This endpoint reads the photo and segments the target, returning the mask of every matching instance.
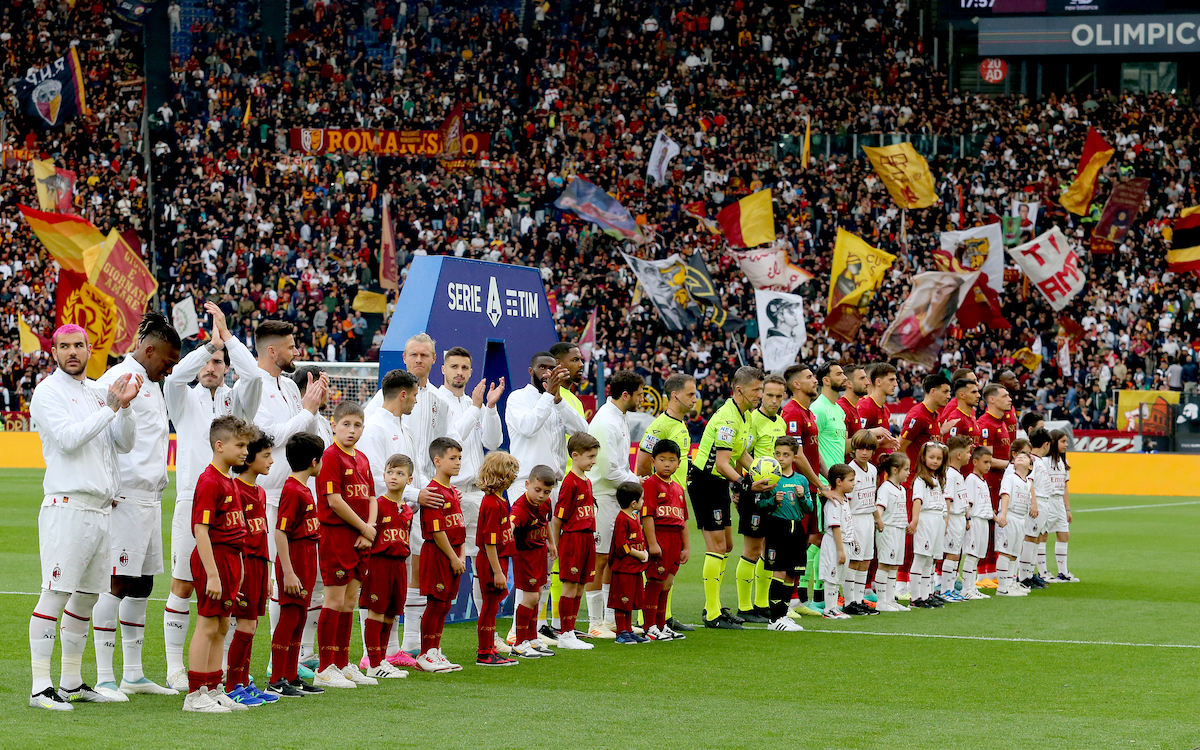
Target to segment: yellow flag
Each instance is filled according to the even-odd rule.
[[[1078,167],[1075,179],[1062,195],[1060,201],[1062,206],[1071,212],[1081,216],[1087,215],[1091,203],[1096,191],[1099,173],[1112,157],[1114,153],[1113,147],[1109,145],[1094,127],[1090,127]]]
[[[811,116],[806,119],[806,129],[803,146],[802,157],[802,168],[806,169],[810,166],[811,146]]]
[[[84,262],[84,252],[95,248],[105,242],[105,236],[91,223],[80,217],[39,211],[23,206],[18,207],[35,234],[48,250],[53,258],[64,268],[71,271],[86,273],[87,269]]]
[[[1013,360],[1022,365],[1031,372],[1036,370],[1041,364],[1043,357],[1035,353],[1029,347],[1024,347],[1012,353]]]
[[[248,96],[245,112],[243,118],[243,126],[245,127],[249,125],[251,117],[252,109],[252,99]]]
[[[381,314],[386,312],[387,299],[386,295],[359,289],[352,303],[352,309],[356,311],[361,311],[367,313],[379,313]]]
[[[875,291],[881,284],[886,273],[895,260],[895,256],[873,247],[853,234],[839,228],[837,234],[832,265],[827,312],[826,329],[846,341],[852,340],[861,324]]]
[[[23,354],[31,354],[42,350],[40,339],[36,336],[21,317],[18,321],[19,327],[19,337],[21,350]]]
[[[877,148],[862,147],[877,173],[883,181],[896,204],[904,208],[924,208],[935,204],[938,200],[935,190],[935,184],[927,162],[913,147],[909,142]]]

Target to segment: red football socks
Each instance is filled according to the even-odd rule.
[[[337,650],[334,663],[339,670],[347,667],[349,663],[350,642],[351,642],[354,611],[338,613],[337,636]]]
[[[482,606],[479,613],[477,625],[478,649],[479,653],[486,653],[495,649],[496,617],[506,592],[490,591],[485,588],[482,592]]]
[[[663,581],[648,578],[645,585],[644,596],[644,603],[642,608],[644,625],[647,629],[652,626],[658,627],[657,622],[658,605],[662,591]]]
[[[335,662],[337,653],[337,641],[339,619],[340,613],[330,608],[322,608],[318,619],[317,632],[319,659],[319,666],[318,671],[323,671]]]
[[[385,627],[382,621],[369,618],[365,621],[364,632],[368,660],[371,667],[378,667],[385,657],[387,637],[384,631]]]
[[[670,589],[663,589],[659,595],[655,623],[657,627],[661,630],[666,627],[668,604]]]
[[[623,610],[616,610],[614,611],[618,633],[632,632],[631,621],[631,611]]]
[[[515,613],[515,643],[519,644],[524,642],[533,640],[536,636],[535,628],[536,616],[535,610],[522,604],[518,604]]]
[[[300,642],[306,617],[306,610],[299,604],[281,605],[279,618],[271,641],[272,661],[272,669],[270,680],[272,684],[282,679],[293,680],[297,678],[297,672]],[[296,646],[293,653],[293,642]]]
[[[228,666],[225,686],[227,692],[234,690],[238,685],[247,685],[249,681],[249,670],[254,634],[236,629],[231,643],[228,655]]]
[[[574,630],[581,599],[564,595],[560,597],[559,606],[560,630],[565,632]]]
[[[422,616],[420,629],[421,633],[422,653],[426,653],[432,648],[439,648],[446,615],[449,608],[449,603],[432,597],[428,597],[425,611]]]

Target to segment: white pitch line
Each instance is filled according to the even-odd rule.
[[[0,591],[0,595],[29,596],[40,596],[40,592],[5,591]],[[162,602],[166,602],[167,600],[163,598],[149,598],[148,601]]]
[[[1076,513],[1127,510],[1133,510],[1149,508],[1157,508],[1195,505],[1200,504],[1200,500],[1194,501],[1138,505],[1116,506],[1111,507],[1085,508],[1072,511]]]
[[[880,636],[983,641],[1075,645],[1092,645],[1134,647],[1176,648],[1185,649],[1200,649],[1200,644],[1165,644],[1121,642],[1023,638],[1014,638],[979,636],[934,634],[899,632],[862,631],[852,630],[822,630],[807,631],[817,633],[828,633]]]

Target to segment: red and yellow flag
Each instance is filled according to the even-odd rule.
[[[1184,209],[1175,221],[1171,236],[1172,246],[1167,255],[1168,264],[1171,270],[1177,272],[1200,271],[1200,205]]]
[[[39,211],[25,206],[18,207],[35,234],[63,269],[82,274],[87,272],[83,257],[85,251],[104,243],[105,237],[92,223],[78,216]]]
[[[874,247],[844,229],[838,228],[832,264],[825,327],[830,333],[847,342],[854,340],[874,295],[896,257]]]
[[[89,283],[85,274],[65,269],[60,270],[57,291],[56,310],[57,326],[73,323],[82,327],[86,331],[92,350],[87,369],[87,376],[94,379],[100,377],[108,367],[108,356],[113,346],[118,326],[118,314],[112,298]]]
[[[380,277],[380,286],[384,289],[399,290],[399,273],[396,243],[390,213],[390,195],[385,194],[383,205],[379,271]]]
[[[133,348],[137,328],[150,298],[157,292],[158,283],[143,261],[137,248],[141,244],[132,232],[121,234],[114,229],[100,246],[87,250],[84,255],[85,265],[88,269],[88,283],[111,299],[116,316],[117,326],[111,349],[119,355]]]
[[[776,237],[771,196],[771,189],[757,192],[726,207],[719,212],[716,220],[731,247],[748,248],[775,241]]]
[[[911,143],[901,143],[895,145],[880,147],[863,147],[864,151],[895,202],[900,207],[909,209],[924,208],[935,204],[938,200],[935,184],[927,162],[915,149]]]
[[[1060,201],[1061,205],[1072,213],[1082,216],[1087,215],[1091,203],[1095,195],[1099,173],[1115,153],[1113,147],[1109,145],[1094,127],[1090,127],[1078,168],[1075,180],[1062,195]]]

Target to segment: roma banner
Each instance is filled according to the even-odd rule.
[[[112,299],[89,283],[85,274],[65,269],[60,269],[56,303],[56,327],[70,323],[81,326],[86,331],[92,351],[87,367],[87,377],[94,379],[99,377],[107,370],[109,354],[113,346],[118,328],[118,313]]]
[[[32,160],[39,205],[42,210],[67,214],[74,214],[73,199],[77,177],[74,171],[58,168],[54,165],[53,160]]]
[[[776,240],[771,189],[757,192],[723,208],[717,215],[716,220],[731,247],[750,248]]]
[[[1115,153],[1113,147],[1109,145],[1094,127],[1090,127],[1074,181],[1063,193],[1060,200],[1062,206],[1072,213],[1082,216],[1087,215],[1096,191],[1099,173]]]
[[[1167,254],[1168,264],[1171,270],[1177,272],[1200,271],[1200,206],[1192,206],[1184,209],[1174,223],[1171,236],[1172,245]]]
[[[847,342],[854,339],[876,290],[882,283],[884,276],[895,260],[895,256],[873,247],[848,231],[838,228],[832,265],[825,327],[830,333]]]
[[[1061,311],[1086,285],[1085,273],[1080,268],[1079,257],[1059,228],[1053,228],[1029,242],[1014,248],[1009,248],[1008,252],[1016,264],[1045,297],[1055,311]]]
[[[644,293],[655,306],[668,330],[684,330],[698,318],[695,302],[687,290],[688,265],[677,252],[663,260],[646,260],[622,253],[623,257],[636,277]]]
[[[737,260],[742,271],[755,289],[783,292],[790,292],[798,286],[812,279],[812,275],[791,262],[785,247],[776,244],[766,247],[743,251],[729,251]]]
[[[38,121],[46,128],[58,127],[70,120],[87,112],[83,75],[76,48],[72,47],[68,53],[41,68],[31,68],[17,83],[17,94],[23,111],[30,117]]]
[[[958,231],[943,232],[940,236],[940,247],[932,252],[939,271],[963,273],[981,272],[987,276],[987,284],[997,294],[1002,292],[1004,263],[1003,233],[999,222],[984,226]]]
[[[134,345],[136,332],[149,300],[157,291],[158,283],[143,261],[138,248],[140,244],[133,233],[120,234],[114,228],[100,246],[89,249],[84,255],[88,283],[110,299],[116,315],[116,328],[111,346],[113,353],[122,354],[130,350]]]
[[[665,183],[670,161],[681,153],[681,149],[678,143],[666,135],[665,131],[658,132],[647,166],[647,183],[652,176],[660,185]]]
[[[706,204],[702,201],[696,201],[683,205],[683,211],[690,216],[698,220],[707,232],[714,235],[719,235],[721,232],[719,225],[712,219],[707,218]]]
[[[1100,218],[1093,230],[1093,251],[1096,247],[1096,240],[1100,239],[1114,245],[1122,241],[1139,211],[1150,183],[1150,178],[1133,178],[1119,183],[1112,191],[1106,203]]]
[[[1117,430],[1123,432],[1137,432],[1149,435],[1171,435],[1174,420],[1171,406],[1180,402],[1180,393],[1175,391],[1132,390],[1119,390],[1117,400]]]
[[[863,149],[878,175],[883,181],[891,196],[898,206],[911,209],[928,207],[938,202],[933,178],[927,162],[914,148],[910,142],[876,148],[863,146]]]
[[[92,223],[78,216],[39,211],[22,205],[18,208],[35,234],[63,269],[82,274],[87,272],[84,260],[84,251],[105,243],[105,237]]]
[[[440,130],[418,130],[406,131],[359,129],[318,129],[290,128],[289,133],[289,149],[309,155],[331,153],[394,155],[407,154],[431,156],[446,155],[444,133]],[[490,150],[490,133],[469,132],[462,135],[459,155],[485,153]]]
[[[978,278],[978,272],[969,275],[947,272],[925,272],[912,278],[910,294],[901,306],[896,317],[882,336],[881,348],[890,355],[932,369],[935,365],[948,327]]]

